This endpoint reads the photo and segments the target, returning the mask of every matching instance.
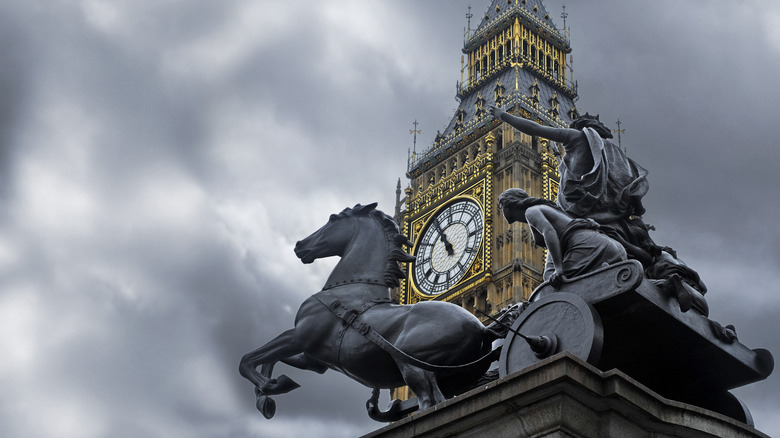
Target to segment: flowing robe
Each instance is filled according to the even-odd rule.
[[[635,246],[645,251],[653,258],[649,261],[643,261],[648,278],[665,279],[677,272],[689,284],[704,294],[707,289],[697,273],[676,257],[671,249],[658,246],[649,236],[647,227],[640,217],[646,212],[641,200],[649,189],[646,170],[628,157],[617,145],[600,137],[593,128],[583,128],[584,136],[565,145],[567,153],[559,166],[560,184],[557,202],[562,209],[575,218],[590,218],[599,223],[602,232],[622,243]],[[592,159],[593,166],[580,174],[574,170],[578,161],[585,157]]]
[[[641,216],[645,210],[640,199],[648,192],[647,171],[625,155],[617,145],[600,137],[593,128],[584,128],[585,140],[576,140],[565,146],[567,153],[559,165],[560,183],[558,202],[562,209],[574,217],[593,218],[602,225],[625,219],[633,215]],[[575,173],[573,160],[580,156],[589,154],[593,164],[592,168],[581,174]]]
[[[627,253],[621,244],[599,231],[599,226],[595,221],[588,219],[574,219],[564,228],[560,235],[560,243],[563,256],[563,273],[567,278],[571,278],[586,274],[612,264],[627,260]],[[555,271],[554,265],[548,253],[544,277],[548,280]]]

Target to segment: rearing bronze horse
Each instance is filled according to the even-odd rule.
[[[240,362],[239,372],[256,386],[257,407],[267,419],[275,414],[275,403],[268,395],[287,393],[299,385],[284,375],[271,379],[273,367],[279,361],[298,368],[323,373],[329,368],[338,371],[371,388],[394,388],[406,384],[417,395],[420,410],[429,407],[470,388],[486,371],[491,359],[491,343],[498,337],[466,310],[452,303],[432,301],[408,305],[398,305],[391,302],[389,288],[397,286],[404,275],[397,262],[410,262],[414,259],[402,249],[402,245],[410,245],[408,239],[399,233],[397,224],[391,217],[376,209],[377,204],[357,205],[331,217],[323,227],[296,245],[295,253],[306,265],[321,257],[340,256],[340,260],[321,291],[304,301],[297,313],[294,328],[283,333],[260,348],[245,355]]]

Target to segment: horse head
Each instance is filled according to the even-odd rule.
[[[411,246],[411,242],[399,232],[398,226],[392,217],[376,209],[377,202],[366,205],[357,204],[354,208],[348,208],[337,214],[331,215],[327,223],[318,230],[295,245],[295,252],[302,262],[308,264],[319,258],[339,255],[342,259],[329,277],[329,284],[352,280],[373,280],[392,288],[398,285],[398,279],[404,277],[404,273],[397,263],[411,262],[414,258],[403,250],[403,246]]]
[[[343,256],[346,249],[353,237],[355,230],[355,225],[353,221],[343,219],[354,217],[358,214],[367,213],[376,208],[377,203],[373,203],[365,206],[358,204],[352,208],[348,208],[337,214],[332,214],[327,223],[310,235],[297,243],[294,250],[296,255],[303,263],[308,264],[317,259],[334,256]]]

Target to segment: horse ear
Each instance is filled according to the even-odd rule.
[[[599,121],[597,120],[599,120],[599,115],[596,115],[595,120]]]
[[[379,203],[375,202],[364,206],[360,204],[356,204],[353,210],[357,213],[365,214],[373,210],[377,207],[378,204]]]

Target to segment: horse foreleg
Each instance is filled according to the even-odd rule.
[[[261,347],[243,356],[239,365],[239,373],[256,386],[257,407],[266,418],[271,418],[275,412],[275,402],[266,396],[288,392],[300,386],[287,376],[282,375],[275,379],[270,378],[274,364],[286,358],[299,354],[301,349],[296,340],[295,329],[290,329]],[[260,373],[256,368],[262,364]]]
[[[239,373],[258,387],[262,388],[270,379],[270,374],[273,369],[274,364],[284,359],[301,353],[301,349],[296,340],[295,329],[291,329],[281,334],[271,341],[259,348],[243,356],[239,365]],[[262,364],[261,372],[258,372],[256,368]]]

